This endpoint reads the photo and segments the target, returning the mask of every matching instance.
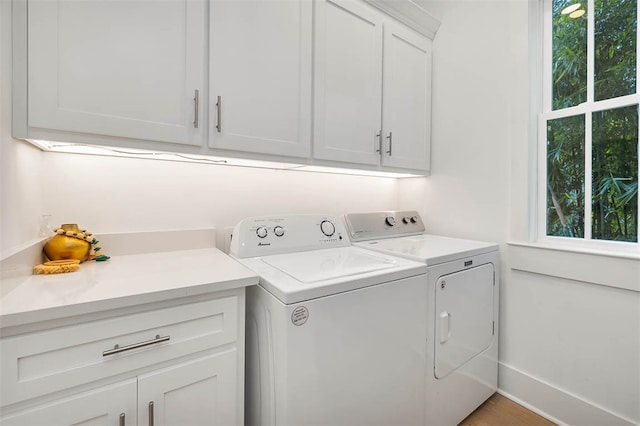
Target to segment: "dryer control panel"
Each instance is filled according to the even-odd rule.
[[[288,215],[246,218],[236,225],[233,231],[230,248],[230,254],[238,258],[256,257],[260,256],[348,246],[350,245],[347,231],[339,217],[325,215],[305,214]]]
[[[421,218],[417,211],[381,211],[383,212],[359,213],[351,213],[345,215],[345,219],[350,235],[351,241],[363,241],[391,237],[395,237],[421,234],[425,232],[425,227]]]

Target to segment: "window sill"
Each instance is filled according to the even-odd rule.
[[[559,244],[546,242],[538,243],[512,241],[507,243],[510,269],[573,280],[582,282],[638,292],[640,292],[640,253],[636,252],[611,250],[598,248],[577,247],[573,245]]]
[[[507,242],[508,245],[513,246],[524,247],[573,253],[580,254],[592,255],[634,260],[640,260],[640,244],[634,244],[630,247],[610,247],[598,246],[588,247],[575,243],[560,241],[531,242],[511,241]]]

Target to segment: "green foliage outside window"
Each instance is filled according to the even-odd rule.
[[[584,179],[585,173],[584,138],[585,132],[584,115],[551,120],[547,124],[547,189],[548,193],[547,222],[547,235],[581,238],[584,237]]]
[[[590,113],[547,120],[547,235],[581,238],[585,237],[585,226],[591,227],[591,239],[638,242],[638,105],[634,104],[612,109],[598,110],[597,106]],[[587,60],[588,17],[590,13],[584,5],[579,6],[587,12],[577,18],[561,12],[575,1],[569,0],[553,0],[552,67],[552,110],[559,110],[577,106],[588,101],[588,79],[593,79],[593,93],[590,98],[596,102],[636,93],[637,21],[637,0],[594,0],[594,43],[593,52],[594,68],[593,75],[588,75]],[[585,153],[585,120],[591,120],[591,153]],[[585,201],[585,179],[591,179],[590,201]],[[585,225],[585,202],[591,202],[591,216]],[[585,158],[590,159],[592,172],[590,177],[586,177]]]
[[[553,4],[553,37],[552,41],[553,75],[553,88],[552,105],[554,110],[566,108],[579,105],[587,100],[587,15],[577,18],[572,18],[561,11],[572,4],[573,0],[555,0]]]
[[[637,153],[638,129],[638,105],[593,113],[593,163],[592,182],[593,187],[592,204],[592,234],[595,239],[613,240],[637,242],[638,192],[638,157]]]
[[[594,96],[596,101],[632,94],[636,92],[636,53],[637,31],[637,0],[595,0],[594,37],[595,50],[594,85]]]

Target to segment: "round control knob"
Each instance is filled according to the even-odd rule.
[[[414,216],[410,218],[411,223],[415,223],[413,224],[417,223],[418,219],[418,217],[416,216]]]
[[[259,238],[264,238],[267,236],[268,232],[266,227],[262,226],[261,226],[256,229],[256,233]]]
[[[390,226],[394,226],[396,223],[395,218],[392,216],[388,216],[386,219],[386,223]]]
[[[404,224],[408,224],[410,222],[410,218],[408,217],[403,217],[402,221]]]
[[[280,226],[276,226],[275,228],[274,226],[274,234],[278,237],[280,237],[284,235],[284,228]]]
[[[321,230],[324,235],[329,237],[332,236],[335,232],[335,225],[331,222],[327,220],[325,220],[321,222],[320,227]]]

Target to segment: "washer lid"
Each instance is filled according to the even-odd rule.
[[[279,270],[297,280],[306,283],[312,283],[360,274],[394,267],[398,264],[396,260],[374,256],[370,253],[351,250],[320,250],[290,254],[276,255],[263,258],[263,262]]]
[[[237,259],[260,276],[260,285],[287,305],[294,303],[397,280],[426,273],[426,265],[419,263],[356,247],[350,246],[341,248],[318,250],[253,258]]]
[[[425,263],[429,266],[452,261],[467,257],[478,255],[498,250],[498,244],[492,243],[445,237],[427,234],[421,235],[382,239],[356,243],[354,245]]]

